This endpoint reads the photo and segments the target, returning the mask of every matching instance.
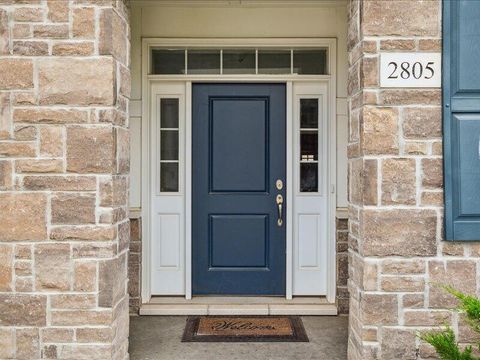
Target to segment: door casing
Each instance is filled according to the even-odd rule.
[[[278,82],[286,84],[287,130],[287,184],[293,184],[294,164],[292,156],[293,142],[293,84],[299,82],[326,84],[328,89],[328,134],[329,140],[328,151],[328,220],[327,257],[327,300],[331,303],[335,303],[336,289],[335,242],[336,174],[336,39],[323,38],[273,39],[172,39],[144,38],[142,44],[142,128],[142,232],[143,236],[142,263],[142,303],[148,303],[152,295],[150,275],[151,264],[150,255],[152,244],[150,223],[151,213],[151,203],[150,194],[151,184],[150,133],[152,116],[151,89],[153,85],[167,82],[185,85],[185,154],[191,154],[191,94],[192,82],[224,82],[273,83]],[[328,47],[329,75],[149,75],[151,48],[159,46],[198,47],[260,47]],[[185,296],[187,300],[192,298],[191,281],[191,210],[191,157],[185,156],[184,190],[186,215],[184,228],[185,238],[184,261],[185,269]],[[292,278],[293,248],[293,219],[292,206],[288,206],[286,216],[287,237],[286,246],[286,298],[291,300],[293,284]],[[286,196],[288,204],[293,204],[293,190],[291,186],[287,188]]]

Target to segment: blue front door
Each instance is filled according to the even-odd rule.
[[[192,163],[192,294],[253,295],[285,295],[285,269],[286,233],[285,229],[286,191],[285,183],[286,167],[286,90],[284,84],[194,84],[192,99]]]

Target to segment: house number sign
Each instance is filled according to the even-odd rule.
[[[419,87],[423,88],[432,87],[441,87],[441,53],[382,53],[380,57],[380,87],[403,87],[414,88]]]

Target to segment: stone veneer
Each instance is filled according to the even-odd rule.
[[[127,216],[127,198],[129,164],[128,101],[130,89],[128,9],[121,0],[0,0],[0,358],[36,359],[42,358],[97,359],[128,359],[128,324],[127,259],[129,239],[129,222]]]
[[[480,261],[480,243],[443,242],[443,214],[441,89],[379,89],[379,53],[397,51],[411,52],[420,51],[441,52],[441,1],[349,1],[349,97],[350,125],[348,150],[349,164],[349,280],[350,301],[349,359],[421,359],[434,358],[433,349],[415,337],[417,330],[450,323],[462,344],[473,340],[472,335],[458,316],[448,310],[454,303],[453,299],[437,288],[434,283],[452,284],[461,291],[478,295],[477,277]]]
[[[337,218],[336,221],[336,301],[339,314],[344,315],[349,313],[349,297],[347,285],[348,277],[348,219],[344,218]]]
[[[128,277],[129,281],[128,286],[130,309],[130,314],[138,314],[141,303],[141,277],[142,255],[142,251],[141,218],[130,219],[130,249],[128,261]]]

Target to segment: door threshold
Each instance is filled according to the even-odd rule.
[[[328,303],[324,297],[295,297],[291,301],[283,298],[267,297],[221,297],[199,296],[187,301],[184,297],[152,297],[149,303],[143,304],[140,308],[139,314],[142,315],[325,315],[338,315],[336,303]]]

